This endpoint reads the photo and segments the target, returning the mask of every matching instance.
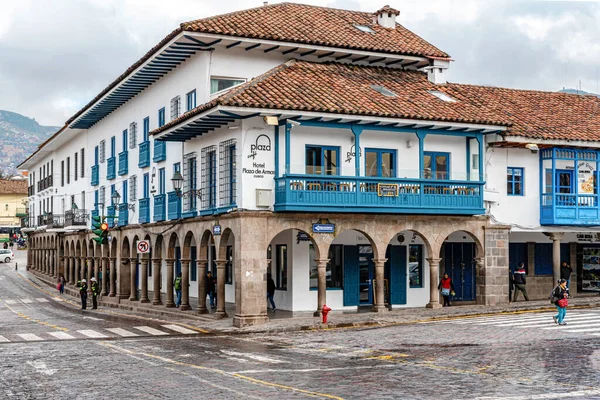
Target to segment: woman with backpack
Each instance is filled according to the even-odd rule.
[[[555,323],[559,325],[566,325],[566,322],[563,321],[566,315],[566,308],[568,304],[568,296],[567,281],[564,279],[559,279],[559,285],[553,290],[553,301],[554,299],[558,311],[557,315],[553,317]]]

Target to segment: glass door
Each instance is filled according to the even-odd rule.
[[[373,287],[372,282],[374,278],[374,274],[373,253],[372,248],[369,244],[365,246],[359,246],[359,272],[360,304],[363,305],[373,304],[373,295],[372,291]]]

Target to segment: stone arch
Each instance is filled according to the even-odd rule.
[[[158,235],[156,239],[152,245],[153,252],[152,253],[153,258],[160,259],[162,259],[163,249],[163,237],[162,235]]]
[[[185,259],[190,259],[191,247],[195,245],[196,245],[196,240],[192,231],[188,231],[185,236],[184,239],[184,244],[182,252],[182,258]]]
[[[176,232],[174,232],[170,235],[169,239],[169,243],[167,253],[168,258],[173,259],[175,258],[175,248],[179,246],[179,240],[178,236]]]
[[[387,246],[387,243],[383,244],[377,243],[370,234],[365,231],[361,229],[357,229],[353,227],[347,227],[338,233],[337,233],[328,244],[327,249],[326,247],[327,253],[323,253],[323,258],[327,258],[329,251],[330,246],[343,234],[350,231],[354,231],[359,233],[364,236],[367,241],[371,246],[373,250],[373,258],[378,259],[385,256],[385,248],[382,248],[383,245]]]
[[[131,292],[130,269],[130,254],[131,248],[128,236],[124,236],[121,243],[120,260],[117,265],[118,270],[117,274],[118,292],[120,298],[126,298],[130,297]],[[116,255],[116,251],[114,254]]]
[[[442,244],[452,235],[458,233],[466,234],[473,242],[475,245],[476,254],[475,257],[480,258],[484,256],[484,248],[481,240],[476,234],[472,232],[467,229],[451,229],[446,231],[442,237],[442,241],[439,246],[438,255],[441,250]]]
[[[207,229],[203,232],[203,233],[201,237],[200,244],[200,248],[198,254],[199,259],[204,260],[208,260],[208,249],[211,245],[215,245],[214,237],[211,231]]]
[[[136,258],[138,254],[137,251],[137,242],[140,240],[138,235],[135,235],[132,240],[131,243],[131,248],[130,257],[132,258]]]

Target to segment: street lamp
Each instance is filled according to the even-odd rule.
[[[120,203],[121,195],[115,190],[112,195],[111,198],[114,204],[118,206]],[[135,210],[135,204],[123,204],[126,205],[128,210]]]
[[[201,199],[201,189],[196,189],[198,190],[191,189],[184,193],[182,191],[182,187],[184,179],[180,172],[176,171],[171,179],[173,188],[176,194],[180,198],[187,198],[195,196]]]

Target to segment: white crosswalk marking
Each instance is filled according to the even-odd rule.
[[[36,298],[37,301],[41,303],[44,303],[49,302],[47,299],[43,298]]]
[[[109,328],[105,329],[120,336],[125,337],[134,337],[139,336],[139,335],[133,332],[131,332],[121,328]]]
[[[34,334],[26,333],[22,334],[18,334],[18,336],[19,336],[25,340],[30,341],[39,341],[43,340],[42,338]]]
[[[160,335],[168,335],[168,333],[162,331],[146,326],[140,326],[138,327],[134,327],[134,328],[150,334],[153,335],[157,336]]]
[[[34,303],[33,302],[33,301],[29,299],[20,299],[21,301],[22,302],[26,304]]]
[[[0,335],[0,342],[10,342],[10,340],[9,340],[5,337]]]
[[[7,305],[8,304],[12,305],[16,304],[16,301],[14,300],[7,300],[5,301]]]
[[[572,325],[570,324],[566,326],[561,326],[561,328],[567,328],[563,330],[570,333],[576,333],[595,332],[599,332],[600,330],[600,325],[596,325],[596,327],[591,327],[579,329],[571,329]]]
[[[170,325],[162,325],[163,328],[165,328],[176,331],[183,334],[194,334],[198,333],[198,332],[188,329],[184,327],[179,326],[179,325],[172,324]]]
[[[59,302],[64,302],[64,299],[56,297],[53,297],[52,300]]]
[[[75,337],[64,332],[48,332],[48,334],[58,339],[64,340],[75,339]]]
[[[92,330],[78,330],[77,332],[88,337],[93,338],[107,338],[107,336],[99,332]]]

